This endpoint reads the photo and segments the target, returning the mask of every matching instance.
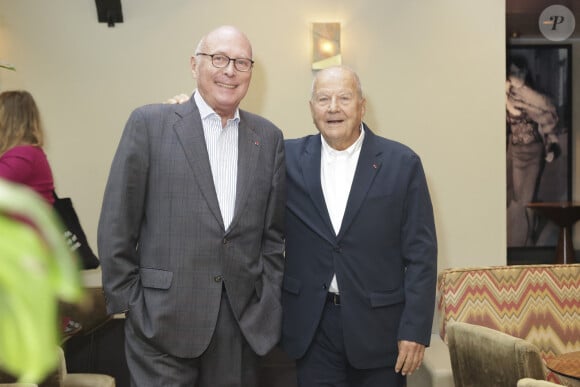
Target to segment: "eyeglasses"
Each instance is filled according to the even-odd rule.
[[[245,58],[231,58],[225,55],[221,54],[196,53],[196,57],[198,55],[209,56],[211,59],[212,65],[217,68],[224,68],[228,66],[231,60],[232,62],[233,60],[235,69],[241,72],[245,72],[250,71],[253,66],[254,62],[253,60]]]

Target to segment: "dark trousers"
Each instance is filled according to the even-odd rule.
[[[219,315],[214,334],[207,349],[199,358],[181,358],[162,353],[135,332],[130,322],[126,321],[126,341],[125,346],[132,387],[257,387],[257,356],[247,343],[240,330],[224,290],[222,296]]]
[[[346,356],[340,310],[340,305],[335,305],[331,302],[327,302],[318,328],[312,343],[304,357],[297,361],[297,370],[298,386],[303,387],[403,387],[406,383],[406,378],[400,374],[395,372],[393,367],[387,367],[368,369],[357,369],[351,366]]]

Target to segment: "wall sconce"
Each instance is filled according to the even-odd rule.
[[[319,70],[332,66],[341,64],[342,60],[340,42],[340,23],[312,23],[312,39],[313,47],[312,70]]]

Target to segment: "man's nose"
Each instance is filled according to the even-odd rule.
[[[337,97],[335,96],[334,95],[331,99],[330,103],[328,106],[328,111],[337,111],[338,109]]]
[[[224,68],[224,72],[227,74],[232,74],[236,71],[235,67],[235,63],[233,59],[232,61],[230,58],[230,60],[226,66]]]

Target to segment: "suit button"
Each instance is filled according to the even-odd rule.
[[[224,245],[228,243],[229,242],[227,238],[225,238],[224,237],[223,242]]]
[[[220,275],[216,275],[214,278],[214,281],[217,282],[221,282],[223,279],[224,278]]]
[[[336,246],[334,249],[334,251],[338,253],[342,252],[342,248],[340,246]]]

